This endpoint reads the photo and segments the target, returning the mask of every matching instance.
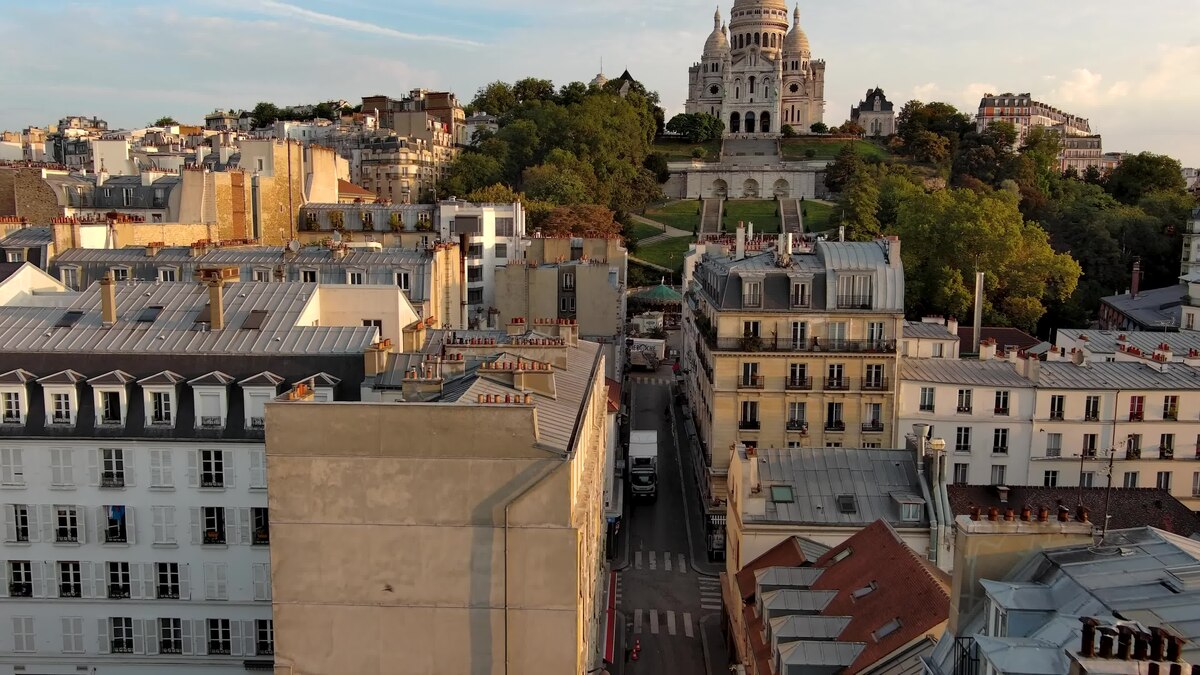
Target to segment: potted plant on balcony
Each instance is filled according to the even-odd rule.
[[[329,215],[329,219],[333,230],[338,231],[343,231],[344,227],[344,214],[339,211],[332,211]]]
[[[403,228],[403,223],[400,214],[396,212],[392,212],[389,217],[389,225],[392,232],[400,232]]]
[[[742,351],[757,352],[763,350],[763,342],[761,337],[754,335],[750,333],[746,333],[743,337],[741,343],[741,347]]]

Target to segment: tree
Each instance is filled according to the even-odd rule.
[[[469,105],[473,112],[484,112],[497,116],[504,116],[517,105],[518,99],[509,84],[499,81],[495,81],[481,87]]]
[[[818,134],[824,134],[829,132],[829,127],[825,123],[821,122],[817,122],[810,125],[810,132]]]
[[[921,161],[928,161],[929,153],[933,145],[926,134],[932,134],[945,139],[945,161],[932,163],[940,164],[949,159],[956,150],[962,137],[972,130],[973,124],[970,117],[960,112],[952,105],[940,102],[933,102],[926,104],[916,100],[911,100],[904,105],[897,116],[897,135],[901,140],[899,146],[907,154]],[[944,154],[936,151],[935,155]]]
[[[706,148],[702,147],[693,147],[689,155],[694,159],[703,159],[707,156],[708,152]]]
[[[865,134],[865,130],[862,126],[855,122],[847,119],[838,129],[838,133],[852,135],[861,137]]]
[[[943,165],[949,160],[951,155],[949,139],[930,131],[919,131],[914,136],[911,142],[906,143],[906,148],[912,157],[918,161],[936,165]]]
[[[589,191],[585,182],[578,174],[570,170],[549,164],[544,164],[526,169],[523,174],[522,184],[525,192],[531,199],[546,201],[557,205],[578,204],[589,200]]]
[[[871,170],[863,164],[849,179],[842,194],[841,206],[844,212],[844,224],[847,228],[847,238],[852,241],[871,241],[882,235],[877,217],[880,201],[880,191],[876,177],[871,174]]]
[[[683,136],[691,143],[700,143],[718,139],[724,131],[724,125],[720,120],[710,114],[702,113],[682,113],[675,116],[666,124],[666,130],[671,133]]]
[[[448,178],[442,184],[442,193],[449,196],[468,194],[478,189],[496,184],[503,178],[503,169],[499,161],[485,154],[474,152],[464,152],[450,166]]]
[[[793,126],[789,124],[783,124],[780,129],[781,133],[784,138],[793,138],[798,135]]]
[[[1062,146],[1062,140],[1059,132],[1048,127],[1036,126],[1029,129],[1019,151],[1020,156],[1029,160],[1036,180],[1036,187],[1042,194],[1047,194],[1050,188],[1050,184],[1059,174],[1059,157]]]
[[[251,112],[255,127],[262,127],[271,125],[281,117],[281,110],[271,102],[258,102]]]
[[[1105,184],[1106,190],[1119,201],[1126,204],[1136,204],[1147,194],[1157,190],[1181,193],[1186,190],[1186,182],[1182,176],[1182,167],[1179,161],[1164,155],[1142,152],[1138,154],[1125,157],[1118,166],[1111,171]]]
[[[824,182],[825,187],[831,192],[840,193],[856,173],[861,170],[864,164],[862,157],[857,153],[853,143],[847,142],[841,148],[834,161],[826,167]]]
[[[543,234],[552,237],[563,237],[574,236],[604,238],[618,237],[622,227],[615,221],[613,211],[597,205],[589,204],[574,204],[574,205],[556,207],[542,223]]]
[[[172,117],[168,116],[164,116],[159,118],[150,125],[148,126],[159,127],[165,127],[174,126],[180,124]]]
[[[654,152],[646,156],[643,162],[643,166],[653,174],[658,183],[662,184],[668,181],[670,176],[667,157],[666,153]]]
[[[527,77],[513,83],[512,92],[518,103],[524,103],[530,101],[547,101],[555,99],[555,89],[553,83],[546,79]]]

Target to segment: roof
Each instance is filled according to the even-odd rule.
[[[946,325],[942,323],[923,322],[911,321],[905,321],[903,325],[903,337],[908,338],[931,339],[941,339],[953,341],[959,341],[958,335],[951,333]]]
[[[1106,488],[1019,486],[1008,486],[1007,500],[1002,503],[995,487],[988,485],[949,485],[948,490],[951,511],[957,515],[969,515],[973,505],[985,511],[992,506],[1002,510],[1010,507],[1019,512],[1023,506],[1029,506],[1033,512],[1044,506],[1054,513],[1060,504],[1072,509],[1080,503],[1087,508],[1095,522],[1101,522],[1107,492],[1109,501],[1110,528],[1117,529],[1150,526],[1187,537],[1200,532],[1200,517],[1165,490],[1154,488],[1113,488],[1110,493]]]
[[[607,394],[607,408],[608,412],[613,413],[619,412],[621,403],[621,387],[619,382],[611,378],[605,378]]]
[[[339,197],[352,197],[375,200],[378,195],[362,187],[343,179],[338,179],[337,184]]]
[[[1177,284],[1172,286],[1140,291],[1135,298],[1129,293],[1120,294],[1101,298],[1101,303],[1109,306],[1122,314],[1142,328],[1151,329],[1172,326],[1179,326],[1181,313],[1180,308],[1188,292],[1186,284]]]
[[[0,262],[0,281],[3,281],[14,275],[22,266],[26,264],[25,262]]]
[[[45,245],[51,243],[53,238],[51,227],[25,227],[13,231],[0,240],[0,247],[29,247]]]
[[[838,525],[866,525],[880,519],[906,527],[922,527],[928,524],[925,510],[921,509],[921,521],[901,522],[900,507],[894,496],[921,492],[914,453],[906,450],[842,448],[764,448],[749,460],[759,462],[759,476],[763,493],[767,498],[765,516],[742,514],[744,522]],[[774,502],[770,500],[771,486],[792,486],[794,497],[792,502]],[[838,499],[844,496],[854,497],[853,512],[843,512]]]
[[[199,355],[229,354],[236,355],[263,354],[318,355],[362,352],[373,343],[378,329],[370,327],[296,325],[318,291],[317,285],[296,282],[264,283],[232,283],[224,285],[224,330],[208,331],[197,329],[197,316],[208,307],[209,290],[201,284],[182,282],[130,282],[115,285],[118,322],[109,328],[102,325],[100,284],[94,284],[80,295],[67,309],[50,307],[0,307],[0,343],[4,352],[137,354],[164,353]],[[260,329],[241,328],[253,310],[266,310],[266,317]],[[140,321],[143,308],[162,307],[151,321]],[[61,318],[75,311],[69,326],[56,327]]]
[[[295,254],[289,253],[282,247],[247,247],[214,248],[199,256],[193,256],[190,247],[171,247],[160,249],[154,258],[146,258],[145,248],[95,249],[75,248],[62,252],[54,261],[58,265],[93,263],[112,264],[150,262],[159,265],[172,262],[197,266],[257,264],[272,265],[284,262],[294,265],[328,265],[348,267],[427,262],[430,257],[427,253],[410,248],[387,247],[380,250],[365,248],[350,248],[339,260],[327,246],[305,246]]]
[[[1026,349],[1040,343],[1039,339],[1016,328],[1006,327],[985,327],[981,327],[981,340],[995,339],[998,348],[1006,350],[1010,347],[1015,347],[1019,349]],[[961,349],[966,352],[973,351],[974,326],[960,324],[958,331]]]
[[[946,359],[902,359],[900,369],[900,380],[905,381],[926,383],[1014,388],[1033,387],[1034,383],[1018,374],[1015,364],[1006,360]]]
[[[1123,335],[1128,345],[1137,347],[1143,351],[1152,354],[1161,343],[1166,343],[1176,356],[1187,355],[1191,349],[1200,349],[1200,332],[1196,331],[1163,332],[1157,331],[1133,331],[1068,329],[1060,328],[1057,332],[1058,341],[1070,340],[1084,345],[1088,351],[1094,354],[1110,354],[1118,352],[1120,339]]]
[[[1040,364],[1039,387],[1043,389],[1095,389],[1152,390],[1200,389],[1200,370],[1180,363],[1166,364],[1166,371],[1160,371],[1142,362],[1128,361],[1105,362],[1099,361],[1089,361],[1082,365],[1061,361],[1048,361]]]
[[[735,580],[744,601],[748,601],[754,596],[756,587],[757,573],[761,570],[778,567],[796,567],[813,562],[803,552],[799,544],[799,537],[792,536],[785,539],[745,565],[736,575]]]

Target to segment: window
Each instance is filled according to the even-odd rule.
[[[905,503],[901,505],[901,520],[907,522],[919,522],[921,518],[921,514],[922,504]]]
[[[1085,487],[1089,488],[1094,486],[1095,478],[1095,472],[1085,471],[1080,473],[1080,481],[1079,483],[1080,487]]]
[[[224,487],[224,470],[223,453],[219,450],[200,450],[200,487]]]
[[[254,600],[259,601],[271,601],[270,563],[255,563],[252,567],[252,572],[254,591]]]
[[[1172,476],[1172,472],[1168,471],[1158,471],[1156,475],[1156,488],[1169,492],[1171,488]]]
[[[807,373],[807,368],[806,364],[798,363],[793,363],[789,365],[789,371],[787,384],[787,388],[792,389],[805,389],[811,387]]]
[[[872,277],[868,275],[840,275],[837,281],[837,308],[842,309],[872,309]]]
[[[30,616],[15,616],[12,620],[13,622],[14,652],[30,653],[36,651],[36,646],[34,632],[34,618]]]
[[[901,621],[897,618],[886,623],[871,634],[877,643],[878,642],[895,632],[901,627]]]
[[[757,430],[759,427],[758,414],[758,405],[757,401],[743,401],[741,404],[741,411],[740,428],[747,430]]]
[[[52,412],[51,423],[58,425],[71,425],[73,421],[71,399],[71,395],[67,393],[51,393]]]
[[[110,272],[114,281],[126,281],[129,277],[129,269],[124,267],[112,267]]]
[[[467,290],[467,301],[469,305],[479,305],[483,304],[483,288],[472,288]]]
[[[305,283],[318,283],[318,274],[316,270],[301,270],[301,281]]]
[[[361,271],[347,271],[347,284],[354,285],[363,285],[365,282],[365,274]]]
[[[873,390],[885,389],[887,385],[884,373],[884,364],[867,364],[866,369],[866,376],[863,384],[864,388],[875,389]]]
[[[807,330],[808,326],[807,322],[797,321],[791,322],[791,330],[790,334],[791,340],[791,349],[803,349],[807,342]]]
[[[884,338],[884,322],[868,322],[867,327],[867,339],[873,343],[881,342]]]
[[[104,543],[129,543],[129,531],[128,527],[129,515],[129,508],[120,505],[103,506],[103,518],[107,521],[104,525]]]
[[[1057,487],[1058,485],[1059,472],[1056,470],[1045,470],[1043,477],[1043,487]]]
[[[172,267],[163,267],[158,269],[158,280],[164,282],[173,282],[177,281],[177,269]]]
[[[268,509],[265,507],[251,507],[252,544],[257,545],[264,545],[269,544],[270,539],[269,528],[269,520]]]
[[[508,245],[505,243],[497,243],[494,247],[494,257],[498,260],[503,261],[507,260],[508,254]]]
[[[930,387],[922,387],[920,391],[920,397],[919,410],[923,412],[934,412],[934,388]]]
[[[1002,454],[1007,454],[1008,450],[1008,444],[1009,430],[1006,428],[996,428],[993,433],[993,453]]]
[[[1160,435],[1160,458],[1165,459],[1172,459],[1174,455],[1174,442],[1175,438],[1173,433],[1165,433]]]
[[[562,275],[562,289],[567,291],[575,289],[575,277],[574,273],[567,272]],[[482,268],[475,268],[479,269],[480,275],[478,276],[482,277]]]
[[[250,450],[251,467],[249,488],[254,489],[264,489],[267,487],[266,478],[266,458],[264,449]]]
[[[205,562],[203,566],[205,589],[205,598],[209,600],[228,600],[227,567],[226,563],[220,562]]]
[[[55,507],[55,541],[63,543],[76,543],[80,541],[80,528],[81,514],[76,506],[58,505]]]
[[[932,358],[944,358],[945,354],[944,349],[944,345],[940,342],[935,342],[932,346]]]
[[[882,403],[869,402],[864,405],[864,412],[863,421],[864,431],[883,431],[882,410]]]
[[[1062,420],[1064,416],[1065,396],[1061,395],[1052,395],[1050,398],[1050,405],[1049,418],[1052,420]]]
[[[1009,415],[1009,391],[1005,390],[999,390],[995,392],[995,415]]]
[[[395,277],[396,283],[399,288],[406,292],[410,290],[410,272],[396,272]]]
[[[1085,410],[1084,417],[1085,421],[1099,421],[1100,396],[1094,395],[1088,395],[1085,400]]]
[[[258,282],[270,282],[272,277],[271,270],[265,269],[255,269],[253,272],[253,281]]]
[[[845,424],[843,418],[843,403],[831,401],[827,403],[825,427],[827,431],[845,431]]]
[[[829,348],[837,350],[845,348],[845,342],[847,338],[847,326],[846,322],[832,322],[827,324],[827,336]]]
[[[743,337],[760,337],[760,321],[743,321]]]
[[[5,542],[30,542],[29,506],[20,504],[5,505],[6,535]]]
[[[1126,459],[1140,459],[1141,455],[1141,450],[1142,442],[1141,434],[1130,434],[1126,440]]]
[[[0,448],[0,485],[13,486],[22,486],[25,484],[22,461],[22,450],[18,448]]]
[[[172,394],[169,392],[153,392],[151,396],[152,410],[151,425],[170,425],[173,421],[173,407]]]
[[[226,536],[225,509],[221,507],[202,507],[203,544],[226,544]]]
[[[131,580],[129,563],[125,562],[107,562],[108,580],[108,597],[114,599],[131,598]]]
[[[1062,433],[1048,433],[1047,436],[1046,457],[1061,457],[1062,437]]]
[[[1083,441],[1082,456],[1092,458],[1096,457],[1097,451],[1098,434],[1090,433],[1083,435]]]
[[[955,452],[969,453],[971,450],[971,427],[957,427],[956,430]]]
[[[175,519],[174,506],[155,505],[151,507],[153,528],[154,544],[159,545],[176,545]]]
[[[1178,420],[1178,395],[1168,395],[1164,397],[1163,410],[1163,420]]]
[[[229,655],[232,651],[231,628],[229,619],[207,619],[208,631],[208,654],[213,655]]]
[[[66,598],[77,598],[82,597],[82,587],[81,566],[78,561],[63,561],[58,563],[58,572],[59,596]]]
[[[1198,471],[1193,473],[1192,490],[1192,496],[1200,496],[1200,471]]]
[[[1123,477],[1123,487],[1128,488],[1134,488],[1138,487],[1139,477],[1139,472],[1135,471],[1125,471]]]
[[[762,388],[763,379],[758,374],[758,363],[754,362],[747,362],[742,364],[742,371],[741,386],[744,388]]]
[[[961,485],[967,485],[969,481],[969,471],[970,465],[967,463],[955,463],[953,469],[953,478],[954,484]]]
[[[743,306],[748,307],[760,307],[762,303],[762,284],[758,281],[749,281],[743,280]]]
[[[73,267],[64,267],[60,269],[60,279],[63,284],[71,289],[78,290],[79,280],[79,268]]]
[[[799,282],[794,282],[791,284],[790,303],[792,307],[807,307],[810,301],[807,283]]]
[[[8,424],[21,424],[23,420],[22,404],[20,392],[5,392],[3,395],[3,423]]]
[[[788,403],[788,426],[789,430],[802,430],[801,428],[804,424],[806,420],[806,402],[801,402],[793,401]]]
[[[83,617],[62,617],[63,653],[84,653]]]
[[[172,460],[172,455],[170,450],[162,449],[150,449],[150,462],[151,466],[150,477],[150,483],[153,488],[174,488]]]
[[[122,422],[122,412],[121,397],[119,392],[111,391],[99,392],[100,412],[100,423],[103,425],[120,425]]]
[[[958,392],[957,413],[968,414],[972,412],[972,406],[973,390],[969,389],[959,389]]]
[[[560,311],[565,313],[568,312],[574,312],[576,307],[575,302],[575,298],[573,297],[565,297],[560,299]]]
[[[1007,611],[1000,606],[993,603],[990,620],[989,633],[991,637],[1007,637]]]
[[[8,565],[9,579],[9,595],[12,597],[33,597],[33,590],[32,563],[29,561],[9,561]]]
[[[258,619],[255,621],[256,627],[256,655],[272,655],[274,652],[273,637],[273,620],[269,619]]]
[[[73,450],[70,448],[50,448],[51,466],[51,482],[52,486],[57,488],[70,487],[74,487],[73,466]]]
[[[1129,419],[1131,421],[1142,421],[1144,418],[1144,408],[1145,396],[1130,396]]]
[[[133,620],[129,617],[114,617],[110,619],[111,653],[133,653]]]
[[[155,567],[157,581],[156,598],[161,599],[180,599],[180,582],[179,563],[170,562],[168,563],[157,563]]]
[[[125,486],[125,467],[123,449],[100,449],[101,464],[100,487],[120,488]]]
[[[182,631],[182,621],[178,618],[161,618],[158,620],[159,634],[159,652],[162,654],[181,654],[183,646]]]
[[[991,470],[991,484],[996,485],[1006,485],[1006,465],[992,465]]]
[[[479,266],[467,267],[466,273],[467,283],[479,283],[483,282],[483,268]],[[565,282],[564,284],[564,290],[566,287]]]

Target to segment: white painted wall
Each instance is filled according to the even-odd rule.
[[[418,320],[417,313],[402,290],[395,286],[371,285],[330,285],[320,285],[317,294],[306,309],[305,318],[315,306],[318,313],[320,325],[333,326],[362,326],[365,319],[382,319],[381,338],[390,339],[399,346],[402,328]],[[304,324],[303,318],[299,323]]]
[[[476,316],[482,316],[480,327],[484,327],[487,308],[496,306],[495,293],[495,268],[522,257],[520,242],[525,233],[525,214],[521,204],[476,204],[460,201],[443,201],[438,204],[438,227],[443,239],[458,240],[452,233],[451,224],[457,216],[478,216],[480,220],[481,234],[468,237],[468,246],[479,243],[483,249],[480,257],[467,257],[465,268],[482,267],[481,281],[466,284],[468,298],[472,289],[482,289],[482,303],[478,305],[468,305],[464,307],[463,323],[467,323]],[[514,218],[513,236],[498,236],[496,232],[496,218]],[[502,258],[497,255],[496,244],[507,244],[507,254]]]

